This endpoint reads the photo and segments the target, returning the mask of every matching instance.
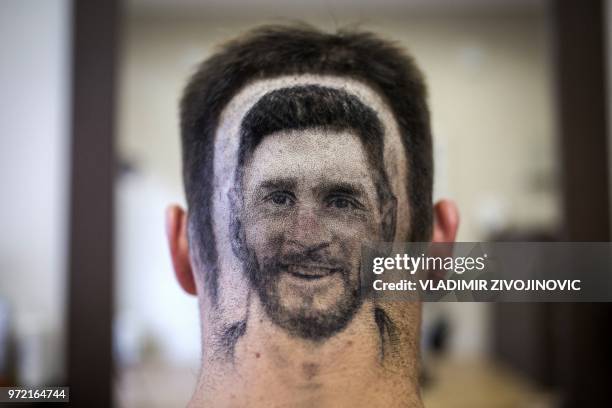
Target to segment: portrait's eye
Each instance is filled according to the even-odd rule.
[[[267,201],[269,201],[278,206],[289,206],[293,205],[294,201],[294,198],[292,194],[288,192],[274,192],[267,197]]]
[[[274,195],[272,198],[272,200],[275,204],[280,205],[286,205],[289,201],[288,197],[284,195]]]
[[[348,197],[340,196],[331,197],[328,201],[328,206],[333,208],[346,210],[349,209],[357,209],[362,208],[360,204],[355,200]]]
[[[345,198],[335,198],[337,199],[333,199],[330,203],[330,205],[336,208],[342,209],[351,207],[351,204],[349,200]]]

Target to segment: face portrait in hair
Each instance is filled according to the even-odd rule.
[[[336,89],[311,85],[279,89],[264,95],[249,111],[242,122],[232,219],[234,252],[242,261],[246,275],[271,320],[291,333],[312,340],[324,339],[343,329],[351,319],[362,302],[360,291],[360,265],[361,247],[366,241],[392,239],[395,223],[395,203],[383,165],[383,128],[375,112],[352,95]]]

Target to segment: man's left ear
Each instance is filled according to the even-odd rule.
[[[459,215],[457,207],[453,201],[444,199],[437,202],[434,206],[434,222],[432,242],[436,243],[447,242],[455,242],[457,232],[459,225]]]
[[[181,287],[188,293],[192,295],[196,295],[196,287],[189,255],[189,247],[187,235],[187,214],[179,205],[170,205],[166,211],[166,231],[169,248],[175,275]]]

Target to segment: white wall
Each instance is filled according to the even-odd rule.
[[[543,12],[539,9],[530,13],[486,14],[369,16],[363,26],[398,40],[413,53],[428,78],[436,151],[436,196],[452,197],[457,201],[463,216],[459,240],[474,241],[485,239],[494,229],[509,226],[551,226],[557,221],[559,208],[556,188],[547,38]],[[141,15],[128,18],[121,69],[119,141],[121,153],[135,163],[137,171],[123,180],[119,187],[119,250],[118,259],[119,311],[139,323],[140,330],[155,331],[165,355],[181,355],[185,361],[196,358],[198,328],[195,302],[187,300],[173,279],[163,237],[163,207],[170,202],[182,202],[177,105],[182,86],[197,62],[210,53],[213,45],[263,20],[236,19],[208,19],[204,16],[176,17]],[[445,306],[454,326],[453,349],[460,355],[485,355],[488,341],[488,306],[484,304],[454,304]],[[347,22],[330,11],[311,21],[326,29]]]
[[[0,221],[0,299],[8,304],[19,347],[20,380],[29,383],[42,383],[61,374],[64,311],[68,165],[68,150],[70,3],[66,0],[47,1],[33,0],[3,0],[0,4],[0,47],[2,53],[0,71]]]

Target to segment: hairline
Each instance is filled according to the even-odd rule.
[[[236,183],[242,183],[245,168],[259,146],[265,139],[275,135],[300,132],[346,133],[357,139],[367,167],[372,174],[372,182],[376,192],[376,202],[381,212],[386,200],[394,197],[384,159],[385,137],[385,126],[374,109],[353,93],[348,92],[344,89],[317,84],[315,85],[296,85],[270,90],[260,97],[244,115],[240,123],[238,163],[235,169],[236,177]],[[358,109],[359,113],[354,112],[346,117],[346,121],[336,124],[328,123],[315,124],[296,128],[288,127],[274,131],[260,132],[256,142],[250,144],[245,144],[245,137],[251,134],[252,119],[248,119],[256,111],[269,108],[260,105],[265,98],[273,97],[290,98],[294,92],[304,92],[304,91],[324,94],[348,109]],[[375,152],[368,149],[368,141],[371,137],[371,142],[376,144]],[[364,120],[372,126],[367,128],[360,127],[360,120]],[[367,115],[363,118],[357,117]]]
[[[407,214],[409,220],[412,212],[410,206],[407,180],[409,176],[407,162],[409,158],[406,152],[397,121],[389,106],[375,89],[363,81],[336,75],[322,75],[305,74],[301,75],[286,75],[254,80],[250,81],[238,91],[222,109],[214,135],[213,172],[213,189],[224,188],[228,190],[231,186],[234,172],[238,164],[240,137],[240,128],[245,116],[256,103],[267,93],[284,88],[305,85],[318,85],[341,90],[356,97],[360,102],[369,107],[377,114],[383,127],[383,154],[384,162],[383,169],[388,176],[391,190],[398,200],[398,213]],[[224,198],[228,195],[214,190],[212,204],[213,220],[221,220],[217,215],[218,197]],[[217,222],[213,221],[213,230],[217,238]],[[224,174],[230,176],[223,180],[219,178]],[[232,160],[227,160],[228,149]],[[410,232],[406,225],[405,237]],[[398,234],[403,232],[398,227]]]
[[[374,195],[375,199],[374,203],[380,212],[385,201],[393,197],[393,193],[391,189],[390,177],[386,173],[384,163],[377,164],[366,151],[367,147],[362,137],[358,135],[359,132],[352,127],[348,126],[336,129],[323,126],[314,126],[299,129],[283,130],[264,134],[251,151],[245,153],[245,159],[242,165],[242,169],[235,168],[236,176],[236,182],[242,183],[238,186],[237,191],[241,191],[244,199],[244,186],[245,174],[244,170],[249,166],[253,165],[256,152],[261,144],[267,139],[274,137],[286,137],[303,132],[314,132],[319,131],[330,134],[332,138],[338,135],[347,135],[356,140],[362,153],[371,183],[375,191]],[[383,191],[376,187],[377,182],[381,183]],[[384,138],[384,134],[380,136]]]

